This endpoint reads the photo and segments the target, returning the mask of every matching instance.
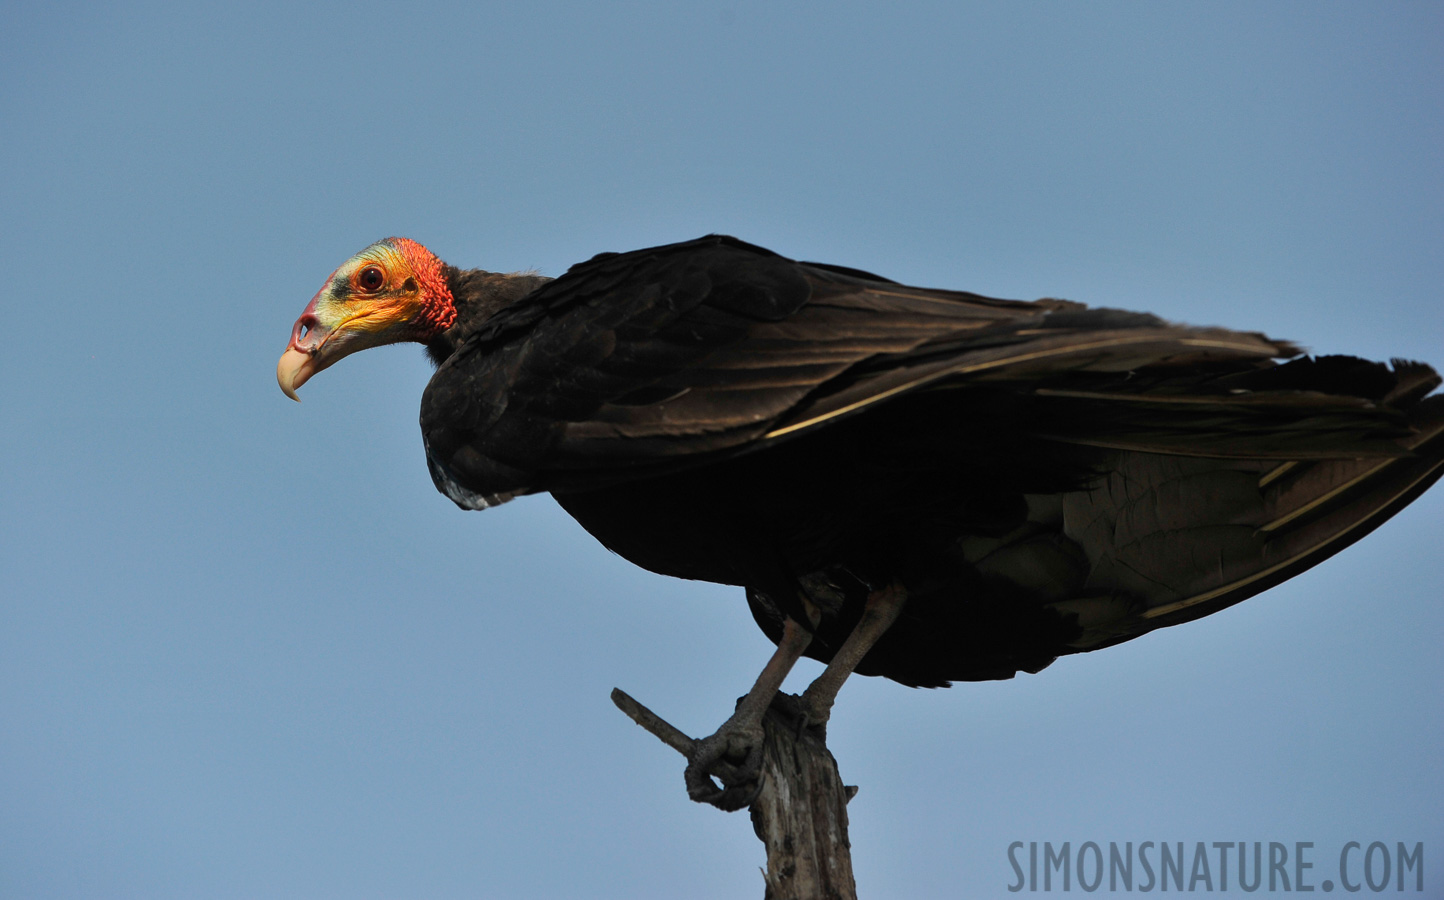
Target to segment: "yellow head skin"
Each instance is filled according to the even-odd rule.
[[[457,314],[441,261],[421,244],[404,238],[387,238],[366,248],[333,272],[294,324],[291,339],[277,366],[277,380],[284,394],[299,402],[296,390],[315,374],[348,355],[370,347],[405,341],[426,342],[452,324]]]

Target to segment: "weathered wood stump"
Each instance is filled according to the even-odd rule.
[[[856,889],[852,870],[846,806],[858,788],[843,785],[835,759],[826,746],[825,726],[801,727],[800,698],[789,694],[778,694],[763,720],[764,739],[758,791],[749,808],[754,830],[766,849],[765,900],[856,900]],[[613,689],[612,701],[638,724],[684,755],[690,754],[693,740],[619,689]]]

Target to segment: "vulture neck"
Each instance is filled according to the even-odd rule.
[[[527,273],[508,274],[488,272],[480,269],[466,270],[443,264],[443,270],[458,314],[452,325],[426,342],[427,353],[433,364],[438,366],[451,356],[464,339],[500,310],[516,302],[552,279],[543,276]]]

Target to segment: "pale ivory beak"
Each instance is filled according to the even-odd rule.
[[[312,354],[288,347],[279,360],[277,368],[277,380],[282,392],[299,403],[300,399],[296,392],[319,368],[315,366]]]

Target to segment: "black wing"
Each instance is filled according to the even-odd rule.
[[[528,492],[549,491],[603,543],[638,564],[665,574],[747,585],[758,623],[775,639],[796,579],[830,571],[832,562],[869,570],[892,546],[934,548],[948,575],[911,577],[908,606],[856,670],[919,685],[1036,671],[1058,655],[1095,649],[1216,611],[1309,568],[1372,530],[1444,474],[1444,397],[1425,397],[1440,381],[1428,366],[1334,357],[1275,362],[1298,351],[1257,334],[1173,325],[1147,315],[1048,300],[1026,303],[899,285],[856,270],[794,262],[729,238],[710,238],[584,262],[489,320],[436,372],[423,401],[422,424],[435,483],[460,505],[476,509]],[[855,623],[863,604],[846,589],[843,607],[820,625],[807,653],[826,660]],[[882,577],[904,577],[902,549]]]
[[[623,254],[606,254],[579,265],[486,322],[439,368],[423,398],[421,422],[437,486],[464,507],[488,506],[525,492],[586,490],[661,473],[786,441],[904,393],[966,384],[1012,382],[1067,391],[1069,375],[1103,381],[1086,383],[1095,394],[1126,390],[1126,372],[1203,372],[1216,376],[1251,372],[1296,349],[1257,334],[1177,326],[1146,314],[1094,308],[1059,300],[1022,302],[899,285],[859,271],[793,261],[729,237],[714,237]],[[1147,428],[1133,440],[1194,441],[1197,428],[1169,435]],[[1320,399],[1319,414],[1346,412],[1363,401]],[[1213,394],[1215,404],[1230,406],[1230,395],[1222,387]],[[1109,436],[1081,434],[1061,439],[1107,441]]]

